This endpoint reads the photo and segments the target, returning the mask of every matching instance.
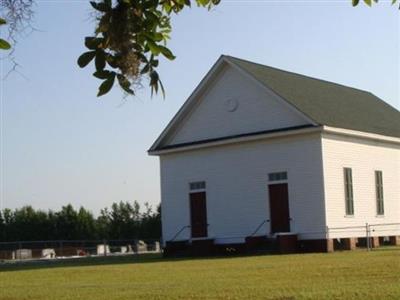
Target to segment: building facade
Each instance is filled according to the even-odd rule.
[[[162,227],[164,246],[179,242],[191,245],[204,243],[208,245],[245,245],[253,238],[275,239],[290,236],[289,243],[295,242],[296,248],[320,251],[332,251],[337,240],[349,248],[364,237],[367,244],[375,237],[375,245],[385,237],[396,244],[400,235],[400,113],[372,94],[355,89],[268,67],[223,55],[213,67],[150,149],[149,154],[160,156]]]

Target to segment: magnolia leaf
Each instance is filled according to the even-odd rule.
[[[11,48],[11,46],[8,42],[3,39],[0,38],[0,49],[5,50],[7,50]]]
[[[86,37],[85,40],[85,46],[89,49],[93,50],[97,49],[100,44],[101,44],[103,40],[102,38],[92,37]]]
[[[159,79],[158,83],[159,83],[163,96],[164,99],[165,97],[165,90],[163,85],[160,79]]]
[[[112,7],[112,0],[104,0],[104,4],[106,5],[107,9],[111,9]]]
[[[99,97],[109,92],[111,89],[114,83],[115,78],[115,74],[112,75],[112,76],[107,79],[100,85],[99,90],[97,96],[98,97]]]
[[[160,54],[161,50],[160,46],[153,42],[154,41],[148,40],[147,43],[147,45],[152,54],[157,56],[158,55]]]
[[[129,81],[126,77],[120,74],[118,74],[117,77],[119,84],[123,90],[129,94],[133,95],[134,93],[135,92],[131,89],[130,88],[131,83]]]
[[[202,6],[206,6],[209,2],[209,0],[197,0],[197,3]]]
[[[150,68],[150,63],[147,63],[140,72],[140,74],[144,74],[148,72],[149,72]]]
[[[83,68],[87,66],[96,55],[96,51],[89,51],[91,52],[86,52],[84,53],[79,57],[77,62],[80,67]]]
[[[372,6],[372,0],[364,0],[364,1],[368,6]]]
[[[353,6],[357,6],[359,4],[359,0],[352,0],[352,4]]]
[[[104,69],[106,65],[106,57],[104,51],[96,51],[95,64],[96,70],[99,71],[104,70]]]
[[[167,48],[163,46],[160,45],[158,46],[161,52],[164,56],[170,60],[174,60],[176,58],[171,51]]]
[[[91,6],[96,10],[100,11],[101,12],[105,12],[109,11],[112,7],[107,5],[107,0],[106,1],[106,3],[102,2],[96,3],[98,2],[90,1]]]
[[[159,76],[157,72],[156,71],[152,71],[150,74],[150,80],[151,94],[152,96],[154,92],[156,93],[158,92],[158,88]]]
[[[106,79],[110,77],[112,73],[113,73],[115,72],[111,72],[107,70],[100,70],[102,71],[97,71],[93,73],[93,76],[100,79]]]
[[[159,61],[160,60],[152,59],[151,61],[151,65],[154,67],[158,67]]]

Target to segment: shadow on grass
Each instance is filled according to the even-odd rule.
[[[160,254],[143,254],[137,255],[133,254],[133,255],[118,256],[96,257],[69,258],[65,259],[41,260],[10,262],[0,263],[0,272],[7,272],[56,268],[74,267],[97,266],[108,265],[131,264],[139,264],[150,263],[169,262],[201,260],[218,259],[224,258],[228,259],[241,257],[250,255],[213,256],[209,257],[179,257],[165,258]]]

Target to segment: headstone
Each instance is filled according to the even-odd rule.
[[[136,243],[136,248],[138,253],[142,252],[146,252],[147,250],[147,245],[144,241],[140,240]]]
[[[52,259],[56,257],[56,254],[54,249],[49,248],[47,249],[42,249],[41,253],[41,257],[44,258],[48,259]]]
[[[100,245],[97,245],[97,255],[102,255],[109,254],[110,252],[110,250],[109,245],[102,244],[98,244]]]
[[[154,251],[159,252],[160,252],[160,244],[157,240],[154,244]]]
[[[15,254],[12,256],[16,259],[31,259],[32,257],[32,250],[30,249],[19,249],[15,251],[14,250]]]

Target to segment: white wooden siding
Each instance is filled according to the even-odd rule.
[[[180,124],[173,134],[169,137],[164,145],[183,143],[226,136],[302,125],[310,123],[298,113],[295,112],[286,105],[282,105],[282,100],[275,96],[266,93],[266,91],[249,78],[236,69],[226,65],[215,81],[210,85],[209,90],[198,99],[198,103]],[[235,99],[239,104],[237,110],[233,112],[227,111],[226,102],[229,99]]]
[[[323,194],[322,159],[320,134],[316,133],[294,137],[274,139],[215,147],[160,156],[161,166],[162,224],[164,241],[170,240],[182,227],[190,224],[189,207],[189,182],[198,181],[206,181],[207,209],[209,228],[209,238],[215,238],[218,243],[237,242],[243,242],[245,237],[250,235],[263,220],[269,219],[268,180],[268,173],[283,171],[288,171],[289,201],[292,231],[300,234],[300,238],[325,238],[325,222]],[[177,239],[190,239],[190,230],[186,229]],[[269,222],[259,231],[260,235],[270,232]]]
[[[400,145],[377,142],[325,133],[322,139],[324,182],[327,222],[328,227],[365,226],[366,223],[372,224],[383,223],[400,223]],[[353,182],[354,216],[345,216],[344,176],[342,171],[344,167],[352,168]],[[381,170],[383,174],[383,187],[385,216],[377,216],[375,181],[375,170]],[[356,229],[335,230],[330,233],[330,237],[350,237],[365,236],[364,228]],[[371,234],[377,236],[400,235],[400,226],[385,226],[376,228]]]

